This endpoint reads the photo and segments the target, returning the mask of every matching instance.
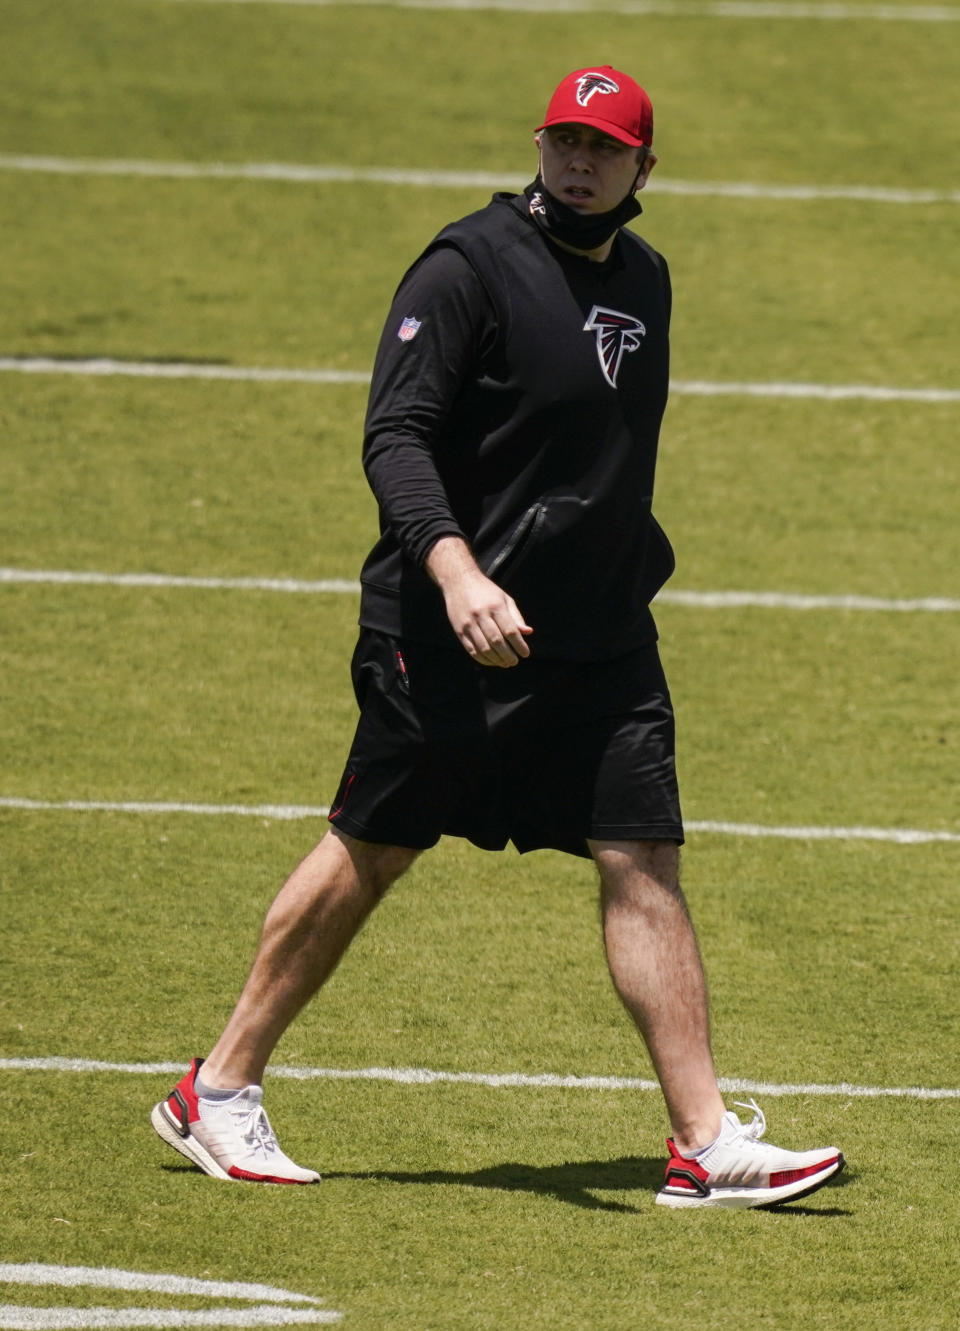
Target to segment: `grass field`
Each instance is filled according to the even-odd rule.
[[[958,375],[957,8],[861,5],[855,16],[724,15],[707,3],[644,16],[608,6],[214,3],[186,0],[0,0],[0,1312],[0,1328],[340,1324],[352,1331],[626,1331],[626,1327],[952,1329],[960,1324],[957,976],[960,968]],[[169,578],[355,580],[377,521],[358,461],[367,372],[395,281],[440,225],[486,201],[489,187],[375,182],[365,169],[534,174],[531,132],[558,77],[591,59],[635,71],[653,94],[660,161],[637,228],[669,256],[675,289],[674,394],[665,425],[656,510],[679,552],[672,590],[772,594],[771,603],[665,599],[656,613],[675,699],[688,841],[683,871],[710,977],[717,1063],[730,1103],[756,1093],[778,1144],[838,1143],[849,1163],[839,1182],[780,1212],[676,1214],[654,1205],[668,1125],[646,1058],[608,984],[590,867],[553,853],[491,856],[447,839],[389,895],[328,987],[280,1043],[267,1103],[285,1149],[325,1177],[317,1189],[225,1188],[181,1162],[149,1129],[149,1108],[216,1036],[244,976],[265,905],[321,831],[355,719],[347,672],[358,605],[355,594],[169,584]],[[356,171],[340,182],[144,173],[155,164],[336,166]],[[337,371],[346,382],[251,381],[249,368]],[[154,586],[57,578],[82,573],[163,575]],[[172,375],[91,374],[93,359]],[[237,373],[232,381],[188,377],[209,364]]]

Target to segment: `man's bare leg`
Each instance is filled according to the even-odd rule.
[[[419,853],[412,849],[361,842],[334,828],[300,864],[281,889],[265,917],[260,943],[249,977],[227,1026],[203,1065],[203,1080],[213,1088],[238,1088],[262,1082],[264,1070],[276,1044],[289,1024],[333,971],[354,937],[390,885],[410,866]]]
[[[679,883],[679,849],[673,842],[633,841],[591,841],[589,845],[600,874],[604,937],[609,968],[617,992],[642,1034],[662,1088],[677,1147],[687,1155],[713,1141],[719,1133],[724,1107],[717,1084],[710,1044],[707,990],[698,945]]]

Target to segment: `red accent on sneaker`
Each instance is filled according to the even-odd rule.
[[[775,1188],[793,1183],[817,1174],[830,1167],[836,1165],[838,1157],[834,1156],[801,1169],[790,1170],[777,1172],[770,1175],[769,1186]]]
[[[238,1180],[274,1184],[287,1184],[296,1185],[308,1182],[308,1180],[299,1180],[291,1178],[259,1174],[245,1170],[237,1166],[231,1166],[228,1172],[231,1177]]]
[[[195,1077],[205,1059],[195,1057],[191,1062],[190,1069],[173,1090],[167,1100],[167,1108],[173,1119],[180,1124],[182,1135],[187,1135],[191,1123],[198,1121],[199,1117],[198,1099],[195,1088]]]
[[[697,1185],[696,1179],[705,1187],[708,1179],[708,1173],[695,1157],[684,1156],[677,1148],[673,1139],[669,1138],[667,1142],[670,1158],[665,1169],[665,1186],[693,1192],[703,1191]]]

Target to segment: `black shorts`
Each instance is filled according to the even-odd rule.
[[[361,717],[329,818],[342,831],[366,841],[426,850],[444,835],[463,836],[484,849],[502,849],[510,839],[521,852],[547,847],[587,857],[586,840],[667,840],[683,843],[683,831],[675,768],[673,708],[655,645],[611,661],[585,664],[528,659],[509,669],[477,666],[462,649],[444,650],[362,629],[351,669]]]

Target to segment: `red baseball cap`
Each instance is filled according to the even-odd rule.
[[[544,121],[538,130],[557,124],[574,123],[589,125],[633,147],[651,146],[653,139],[653,110],[648,94],[629,76],[605,64],[574,71],[562,80],[551,98]]]

